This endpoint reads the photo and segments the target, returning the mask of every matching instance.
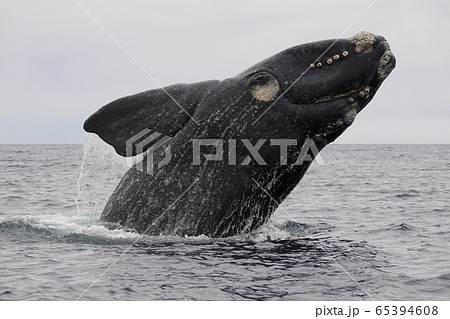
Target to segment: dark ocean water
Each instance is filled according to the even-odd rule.
[[[105,202],[125,171],[125,165],[111,150],[91,137],[87,137],[84,147],[80,145],[0,145],[0,300],[75,300],[81,296],[81,300],[370,300],[449,300],[450,293],[450,145],[330,145],[321,153],[326,165],[313,164],[301,182],[281,206],[300,224],[295,223],[283,210],[278,209],[268,224],[251,234],[234,238],[216,240],[202,236],[194,238],[145,236],[132,246],[138,235],[118,229],[110,230],[97,221]],[[105,271],[116,260],[115,264],[102,276]]]

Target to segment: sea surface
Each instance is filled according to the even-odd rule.
[[[225,239],[212,239],[205,236],[186,238],[172,236],[152,237],[105,227],[98,218],[106,201],[127,168],[126,163],[108,146],[91,136],[86,136],[84,145],[0,145],[0,300],[450,300],[450,145],[330,145],[320,153],[326,165],[313,163],[301,182],[274,214],[269,223],[251,234]]]

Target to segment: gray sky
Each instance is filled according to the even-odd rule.
[[[89,115],[105,104],[119,97],[158,87],[72,0],[0,0],[0,143],[82,143],[83,137],[82,124]],[[161,1],[103,1],[81,0],[79,2],[163,86],[181,82],[196,82],[209,79],[222,79],[231,77],[257,62],[286,48],[306,42],[339,37],[374,0],[316,1]],[[450,143],[450,118],[449,97],[450,83],[449,42],[450,6],[449,1],[397,0],[380,0],[343,36],[347,37],[362,30],[386,36],[397,59],[397,66],[367,108],[360,114],[355,122],[336,142],[342,143]]]

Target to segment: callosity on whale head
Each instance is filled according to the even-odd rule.
[[[330,142],[339,136],[347,127],[351,125],[355,117],[368,103],[373,97],[383,81],[389,74],[395,66],[395,59],[385,38],[366,32],[361,32],[347,39],[321,41],[301,45],[287,49],[270,58],[259,63],[242,73],[252,77],[262,78],[269,83],[269,87],[279,87],[278,94],[274,94],[272,98],[280,108],[288,108],[287,114],[295,117],[297,125],[311,137],[317,136]]]
[[[249,232],[267,222],[273,212],[300,181],[312,161],[303,160],[307,154],[316,155],[312,150],[304,150],[303,146],[312,141],[317,152],[333,141],[352,124],[356,116],[367,104],[395,66],[395,59],[385,38],[366,32],[361,32],[347,39],[327,40],[305,44],[287,49],[255,65],[233,77],[222,81],[214,80],[191,84],[179,84],[140,93],[113,101],[92,115],[84,124],[85,130],[97,134],[122,156],[132,156],[157,146],[160,136],[170,137],[164,147],[171,150],[171,159],[158,167],[158,171],[151,175],[139,169],[144,163],[138,163],[127,172],[106,205],[100,220],[122,224],[144,234],[157,235],[164,234],[193,236],[203,234],[213,237],[225,237]],[[193,157],[200,149],[200,143],[206,142],[208,156],[200,155],[197,162]]]

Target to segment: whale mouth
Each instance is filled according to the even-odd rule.
[[[371,98],[382,83],[390,74],[396,65],[396,59],[390,48],[388,43],[385,40],[378,44],[377,51],[374,55],[374,63],[372,62],[367,72],[367,76],[362,85],[357,88],[354,88],[347,91],[330,96],[320,97],[314,100],[314,104],[337,100],[343,98],[347,98],[351,101],[359,97],[363,100],[370,100]],[[355,51],[360,52],[371,52],[373,48],[372,44],[369,45],[366,41],[364,45],[357,42]],[[351,96],[354,99],[350,99]]]
[[[328,40],[311,43],[303,46],[297,50],[302,54],[302,59],[296,62],[304,72],[298,75],[297,70],[292,72],[288,78],[282,79],[280,83],[285,96],[291,103],[299,105],[315,105],[325,102],[333,101],[352,96],[369,87],[373,90],[387,77],[395,66],[395,59],[385,38],[364,31],[356,34],[348,39]],[[284,60],[290,61],[297,56],[295,51],[291,50],[285,53]]]
[[[373,90],[378,88],[381,84],[390,74],[396,65],[396,59],[394,55],[388,48],[383,54],[379,60],[378,65],[375,65],[376,70],[376,74],[371,74],[363,85],[356,89],[352,89],[346,92],[337,94],[332,96],[327,96],[318,98],[313,102],[318,105],[319,103],[337,100],[344,98],[348,98],[350,103],[360,96],[363,100],[368,99],[376,93],[370,94]]]
[[[371,100],[383,82],[390,74],[396,65],[396,59],[389,46],[387,41],[382,41],[379,45],[374,59],[375,63],[371,67],[365,82],[359,89],[351,90],[345,93],[317,100],[316,103],[327,102],[334,102],[338,103],[339,100],[344,101],[345,106],[341,107],[340,116],[335,115],[332,119],[325,120],[320,130],[316,136],[320,136],[327,139],[328,141],[333,140],[339,136],[345,129],[352,125],[356,117]],[[368,50],[367,46],[360,45],[358,51],[363,52]],[[370,50],[374,49],[370,44]]]
[[[348,102],[352,101],[358,113],[369,103],[383,82],[390,74],[396,65],[396,59],[390,48],[388,43],[384,39],[378,46],[374,56],[373,55],[373,60],[364,85],[360,89],[357,93],[349,95]]]

